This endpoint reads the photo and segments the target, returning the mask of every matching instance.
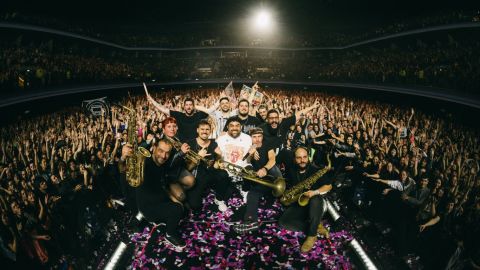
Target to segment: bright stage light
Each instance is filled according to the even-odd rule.
[[[262,10],[258,12],[255,18],[255,24],[258,28],[263,29],[265,29],[271,26],[271,14],[266,10]]]
[[[253,17],[251,19],[251,26],[254,31],[261,34],[265,34],[273,31],[274,27],[274,19],[272,14],[269,10],[262,8],[254,13]]]

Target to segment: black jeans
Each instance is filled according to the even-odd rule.
[[[231,197],[231,195],[233,192],[233,188],[230,180],[226,172],[222,170],[213,169],[209,169],[198,172],[196,176],[196,181],[194,187],[187,191],[187,201],[191,209],[195,211],[201,209],[202,205],[202,200],[204,193],[207,188],[213,188],[216,194],[218,200],[226,200]]]
[[[183,206],[177,202],[167,201],[154,206],[153,205],[147,208],[139,209],[142,213],[147,221],[157,223],[166,223],[166,232],[171,235],[178,232],[178,225],[183,215]]]
[[[272,193],[272,189],[268,187],[256,183],[252,185],[247,195],[247,201],[246,210],[243,221],[258,221],[258,209],[259,201],[262,196],[267,195]],[[274,166],[267,173],[275,178],[282,177],[281,172],[278,167]]]
[[[326,211],[326,203],[322,196],[318,195],[310,198],[309,204],[303,207],[295,203],[288,207],[280,218],[279,223],[281,226],[288,230],[297,231],[304,231],[307,236],[313,236],[317,235],[317,229]]]

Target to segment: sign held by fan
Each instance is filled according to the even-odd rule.
[[[256,106],[262,103],[264,96],[264,94],[259,91],[259,87],[257,82],[251,87],[249,87],[245,85],[243,85],[240,93],[240,99],[246,99],[250,101],[254,106]]]

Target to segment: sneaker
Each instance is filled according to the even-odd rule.
[[[179,235],[175,233],[175,234],[170,235],[167,233],[165,237],[166,242],[168,243],[177,249],[183,249],[186,245],[185,241]]]
[[[304,242],[301,247],[301,252],[303,253],[307,253],[312,249],[314,245],[317,240],[317,237],[315,236],[308,236]]]
[[[326,238],[329,238],[329,231],[324,227],[322,223],[320,223],[317,228],[317,232],[321,235],[322,235]]]
[[[241,190],[240,192],[243,199],[244,203],[247,203],[247,199],[248,191],[245,191]]]
[[[224,201],[218,200],[215,198],[214,201],[215,204],[217,205],[220,212],[224,212],[228,210],[228,208]]]

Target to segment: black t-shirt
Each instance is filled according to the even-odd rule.
[[[167,186],[166,173],[169,167],[165,164],[158,166],[154,163],[153,158],[149,158],[145,160],[145,169],[144,182],[136,190],[136,198],[138,207],[140,211],[147,215],[148,215],[148,210],[156,206],[160,203],[167,202],[169,199],[167,191]]]
[[[287,168],[287,184],[289,188],[303,181],[317,172],[322,169],[310,163],[304,173],[299,173],[298,166],[294,164],[289,165]],[[333,170],[330,170],[317,180],[312,186],[309,190],[314,190],[326,185],[332,184],[333,180]]]
[[[254,170],[256,171],[263,167],[267,164],[268,160],[268,154],[269,150],[271,150],[274,148],[270,145],[269,141],[264,139],[264,140],[261,147],[256,149],[260,157],[260,159],[259,160],[255,160],[253,156],[251,158],[251,163]]]
[[[178,127],[178,131],[177,135],[179,139],[183,142],[189,141],[193,139],[197,136],[196,128],[200,120],[208,118],[208,114],[201,111],[197,111],[190,116],[189,116],[182,112],[176,111],[170,111],[170,115],[176,119]]]
[[[277,129],[272,129],[270,125],[267,123],[260,125],[264,133],[264,138],[266,138],[270,140],[273,149],[279,148],[280,149],[282,144],[285,143],[290,126],[295,125],[296,120],[295,116],[291,116],[284,119],[282,121],[279,125]]]
[[[205,159],[213,161],[214,159],[215,161],[215,150],[218,146],[214,139],[210,139],[210,143],[207,148],[207,154],[211,154],[210,155],[205,157]],[[190,141],[189,140],[188,145],[189,145],[191,150],[197,153],[203,148],[198,144],[196,139],[194,139]],[[200,162],[199,166],[197,166],[197,175],[201,173],[202,173],[206,172],[207,168],[207,164],[204,163],[206,162]]]

